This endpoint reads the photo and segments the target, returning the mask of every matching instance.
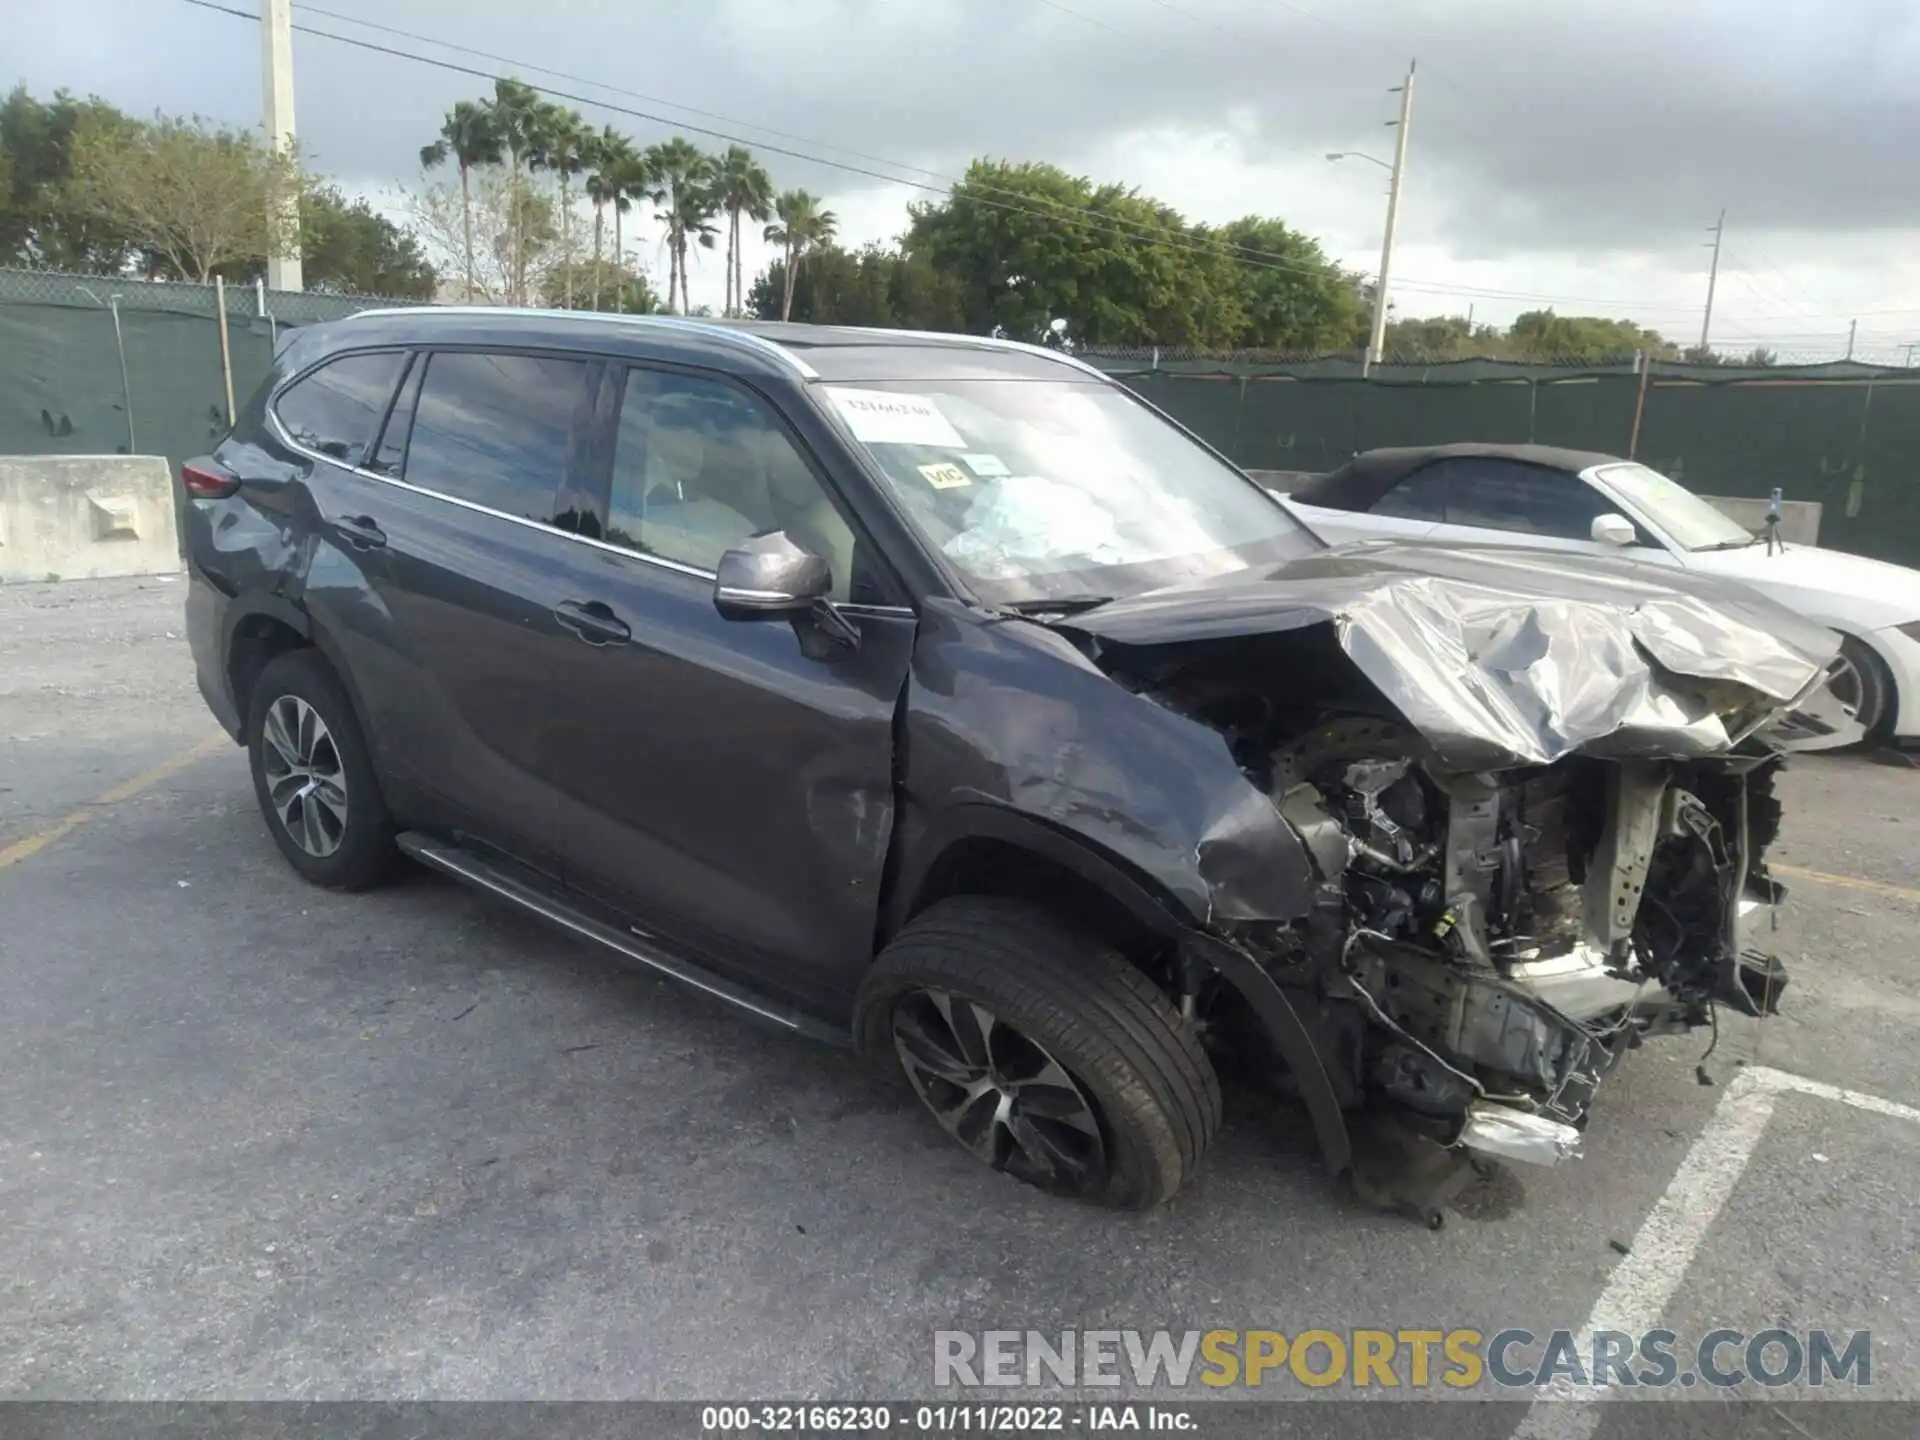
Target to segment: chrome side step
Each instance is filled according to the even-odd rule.
[[[400,849],[421,863],[483,891],[505,899],[563,931],[606,947],[627,961],[668,976],[789,1031],[842,1047],[852,1044],[850,1035],[670,954],[643,938],[626,934],[522,880],[507,867],[453,844],[410,830],[395,837]]]

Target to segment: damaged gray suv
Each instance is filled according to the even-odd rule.
[[[1772,787],[1784,749],[1838,738],[1814,707],[1838,639],[1733,584],[1601,558],[1388,545],[1329,549],[1251,480],[1123,388],[1062,353],[964,337],[492,310],[374,312],[295,334],[219,449],[183,467],[189,625],[202,693],[249,758],[268,832],[299,874],[331,888],[372,886],[403,854],[787,1029],[852,1043],[898,1071],[940,1125],[983,1162],[1049,1190],[1131,1208],[1163,1202],[1196,1170],[1221,1121],[1220,1074],[1266,1083],[1306,1107],[1330,1171],[1429,1221],[1481,1160],[1556,1161],[1571,1153],[1607,1071],[1644,1038],[1776,1007],[1786,981],[1751,920],[1782,897],[1763,860],[1780,818]]]

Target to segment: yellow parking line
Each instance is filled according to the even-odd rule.
[[[5,869],[32,856],[78,828],[104,808],[121,803],[160,783],[198,760],[231,743],[224,735],[212,736],[144,773],[104,793],[91,802],[67,814],[40,830],[0,849],[0,869]]]
[[[1787,864],[1773,863],[1768,867],[1774,874],[1838,888],[1849,889],[1913,903],[1920,903],[1920,889],[1908,888],[1871,880],[1832,874]]]

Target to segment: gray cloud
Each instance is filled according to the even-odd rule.
[[[1906,182],[1920,148],[1920,17],[1908,0],[1667,0],[1340,3],[1336,0],[1058,0],[1082,19],[1035,0],[735,0],[617,5],[591,0],[329,0],[325,8],[562,69],[803,137],[796,150],[831,144],[950,174],[978,154],[1051,159],[1078,169],[1129,133],[1226,128],[1230,116],[1252,117],[1240,147],[1249,166],[1295,163],[1338,148],[1387,149],[1396,79],[1410,54],[1421,60],[1413,141],[1421,239],[1469,261],[1540,252],[1668,251],[1691,242],[1724,204],[1746,231],[1860,232],[1920,226],[1920,190]],[[26,18],[27,43],[9,47],[30,86],[96,91],[130,109],[194,110],[248,123],[258,117],[258,27],[173,0],[68,0]],[[444,108],[485,82],[300,34],[296,44],[302,141],[318,168],[370,187],[409,177]],[[801,161],[769,156],[780,182],[847,196],[873,181]],[[491,70],[493,63],[353,26],[295,2],[300,23]],[[527,78],[661,113],[699,117],[525,70]],[[648,142],[673,128],[582,106]],[[1319,226],[1278,194],[1267,208],[1312,231]],[[885,169],[840,151],[848,165]]]

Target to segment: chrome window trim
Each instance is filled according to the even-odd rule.
[[[376,317],[416,315],[424,312],[434,315],[455,315],[557,319],[585,322],[600,321],[623,326],[699,333],[777,360],[804,380],[820,379],[818,372],[800,356],[774,341],[753,332],[688,317],[610,314],[603,312],[552,311],[525,307],[458,306],[383,307],[354,313],[347,321],[365,316]],[[433,344],[458,344],[457,339],[440,342],[415,340],[407,343],[418,349]]]
[[[277,393],[265,412],[277,439],[293,452],[312,460],[346,469],[358,477],[524,527],[611,554],[711,582],[717,581],[717,573],[561,529],[551,524],[504,512],[469,500],[439,492],[316,452],[297,443],[287,432],[277,414]],[[835,608],[859,614],[914,616],[917,612],[911,607],[833,601]]]

